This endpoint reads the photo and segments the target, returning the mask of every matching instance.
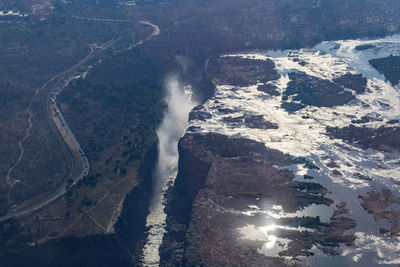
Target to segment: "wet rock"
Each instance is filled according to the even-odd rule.
[[[247,59],[239,57],[221,57],[219,61],[219,70],[216,78],[219,84],[228,84],[236,86],[247,86],[256,84],[260,82],[266,82],[276,80],[279,78],[279,75],[275,69],[275,64],[270,60],[261,60]]]
[[[337,170],[333,170],[332,174],[333,172],[333,175],[338,176],[342,176],[342,173],[341,172]]]
[[[284,96],[292,96],[292,101],[299,101],[303,105],[315,106],[320,107],[332,107],[338,105],[342,105],[351,101],[356,98],[351,92],[346,91],[339,85],[328,80],[323,79],[316,77],[308,75],[302,72],[293,72],[288,74],[291,80],[288,85],[284,92]],[[298,104],[297,109],[302,107]]]
[[[194,109],[190,112],[189,117],[189,121],[196,120],[206,121],[206,120],[211,118],[212,116],[211,114],[205,111],[198,109]]]
[[[195,132],[200,129],[202,129],[200,127],[196,126],[191,126],[189,127],[188,127],[187,131],[190,132]]]
[[[362,180],[368,181],[372,181],[372,178],[369,177],[361,174],[359,173],[355,173],[354,176]]]
[[[178,178],[175,183],[175,188],[167,207],[167,232],[161,249],[162,261],[161,266],[230,266],[234,262],[242,266],[288,266],[278,254],[269,258],[257,251],[266,242],[248,240],[241,235],[238,229],[250,225],[257,227],[268,225],[268,221],[264,215],[249,216],[241,213],[248,210],[250,205],[262,208],[264,204],[269,203],[282,206],[283,212],[294,212],[311,204],[330,205],[334,202],[326,197],[328,191],[318,183],[301,182],[293,181],[294,176],[289,170],[278,168],[303,161],[287,156],[277,150],[269,149],[263,144],[252,140],[231,138],[218,134],[186,134],[179,143],[180,159]],[[329,223],[321,222],[319,216],[287,218],[277,219],[276,223],[296,227],[309,227],[315,230],[303,232],[283,229],[276,232],[277,237],[291,240],[284,251],[280,252],[280,256],[309,256],[313,254],[310,249],[317,245],[331,250],[341,243],[352,244],[355,236],[344,234],[344,231],[354,226],[355,222],[347,218],[343,207]]]
[[[400,56],[396,56],[390,55],[390,56],[382,58],[369,60],[370,65],[374,67],[377,71],[384,75],[385,77],[393,86],[398,84],[400,80]]]
[[[247,118],[244,119],[245,123],[248,128],[265,129],[278,129],[278,125],[265,120],[263,116],[262,115],[259,115],[255,116],[251,116]]]
[[[390,120],[386,123],[391,124],[399,124],[400,122],[400,120],[396,119],[392,119],[394,120]]]
[[[286,102],[285,102],[281,104],[281,107],[287,111],[289,113],[293,113],[304,108],[306,106],[300,103]]]
[[[278,91],[276,86],[271,84],[265,84],[263,85],[259,85],[257,88],[257,90],[261,92],[266,93],[273,96],[279,96],[280,94],[280,92]]]
[[[358,124],[363,123],[367,123],[372,121],[373,119],[371,117],[366,115],[367,116],[362,116],[360,119],[356,120],[352,120],[351,123]]]
[[[224,122],[231,123],[243,123],[245,118],[243,117],[245,116],[240,116],[236,117],[228,116],[229,117],[225,117],[222,119]]]
[[[302,177],[306,180],[310,180],[315,178],[314,177],[309,175],[305,175]]]
[[[223,114],[229,114],[234,113],[236,112],[232,109],[228,108],[220,108],[216,109],[219,110],[217,111]]]
[[[378,128],[374,129],[375,128],[360,127],[353,125],[341,128],[337,127],[327,127],[327,134],[333,138],[337,138],[345,140],[356,145],[365,149],[372,148],[383,151],[395,153],[400,153],[400,127],[388,127],[382,126]]]
[[[365,92],[367,88],[367,79],[360,74],[354,74],[348,73],[344,75],[337,78],[333,79],[334,82],[345,87],[356,91],[357,94],[361,94]]]
[[[383,189],[382,191],[371,191],[363,196],[358,196],[362,201],[361,206],[369,213],[373,215],[374,221],[378,224],[380,220],[387,220],[390,224],[390,229],[383,229],[379,231],[384,234],[396,235],[400,233],[400,211],[399,207],[400,203],[400,198],[394,195],[391,191],[387,189]]]
[[[360,51],[371,49],[374,49],[375,47],[376,46],[369,44],[365,44],[367,45],[360,45],[355,47],[355,50]]]
[[[327,167],[332,168],[339,168],[339,165],[334,161],[330,161],[327,165]]]

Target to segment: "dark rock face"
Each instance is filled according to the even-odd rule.
[[[235,117],[229,116],[228,117],[224,117],[222,120],[225,122],[234,124],[243,123],[245,118],[244,116],[239,116]]]
[[[266,93],[273,96],[279,96],[280,94],[275,85],[267,84],[263,85],[259,85],[257,88],[258,91]]]
[[[369,60],[370,65],[374,67],[379,73],[383,74],[388,81],[393,85],[397,85],[399,83],[400,79],[400,56],[396,56],[390,55],[389,57],[374,59]]]
[[[281,106],[289,111],[294,111],[302,108],[302,105],[307,105],[321,107],[332,107],[338,105],[342,105],[347,103],[356,98],[351,92],[346,91],[339,85],[330,81],[311,76],[301,72],[289,73],[290,82],[284,93],[284,97],[288,98],[289,96],[293,96],[292,100],[301,103],[294,103],[296,107],[284,105]]]
[[[241,124],[245,124],[247,128],[258,129],[265,129],[263,130],[272,129],[278,129],[278,125],[274,123],[265,120],[263,116],[261,115],[255,115],[251,116],[239,116],[235,117],[229,116],[222,119],[223,121],[234,125]]]
[[[289,102],[285,102],[281,104],[281,107],[287,111],[289,113],[293,113],[304,108],[305,106],[304,104],[298,103]]]
[[[210,162],[199,157],[191,152],[188,147],[187,147],[181,143],[185,142],[181,139],[178,146],[179,152],[179,169],[170,201],[166,207],[166,211],[168,215],[166,223],[167,223],[167,232],[164,237],[160,250],[160,255],[161,259],[160,264],[162,266],[178,266],[182,264],[186,229],[189,223],[192,208],[192,204],[200,188],[204,186],[205,178],[206,177],[210,167]]]
[[[358,51],[361,51],[370,49],[374,49],[376,47],[373,45],[368,44],[366,45],[360,45],[354,48]]]
[[[400,153],[400,127],[388,127],[382,126],[376,129],[364,127],[360,127],[353,125],[341,128],[335,127],[327,127],[327,131],[330,136],[334,138],[339,138],[345,140],[349,142],[357,145],[365,149],[371,148],[383,151],[396,153]]]
[[[263,242],[243,239],[238,229],[247,225],[264,226],[271,222],[262,215],[248,216],[242,213],[252,205],[263,207],[263,203],[272,203],[282,206],[285,212],[292,212],[312,204],[331,205],[333,201],[325,197],[327,190],[319,184],[315,183],[293,181],[293,174],[287,170],[277,167],[302,162],[302,160],[289,157],[276,150],[268,149],[261,143],[245,139],[234,139],[218,134],[186,134],[179,143],[180,160],[178,176],[167,207],[167,231],[161,249],[161,266],[231,266],[233,261],[239,266],[286,266],[284,259],[277,257],[267,257],[257,252]],[[334,247],[341,243],[352,244],[354,236],[344,234],[345,230],[354,227],[355,222],[345,216],[348,212],[343,208],[338,207],[330,223],[322,223],[318,217],[288,218],[276,219],[276,223],[295,227],[302,226],[316,229],[312,232],[303,232],[284,230],[275,233],[279,237],[297,240],[290,243],[287,251],[282,254],[291,256],[302,255],[310,255],[309,249],[316,244],[328,247]]]
[[[278,125],[275,124],[265,120],[263,116],[259,115],[257,116],[251,116],[247,118],[244,119],[245,123],[248,128],[265,129],[278,129]]]
[[[259,82],[266,82],[275,80],[279,78],[279,75],[275,69],[275,64],[270,60],[257,60],[247,59],[239,57],[222,57],[219,61],[219,67],[218,74],[215,78],[218,80],[218,84],[228,84],[236,86],[245,86],[257,84]]]
[[[192,110],[189,115],[189,121],[194,120],[199,120],[204,121],[212,117],[212,115],[210,113],[200,110],[204,107],[201,105],[199,105]]]
[[[340,77],[333,79],[333,81],[345,87],[356,91],[356,93],[360,94],[365,92],[367,87],[367,79],[360,74],[354,74],[348,73]]]
[[[125,200],[122,212],[118,221],[115,226],[115,232],[120,244],[121,244],[131,252],[138,252],[129,256],[137,257],[142,249],[143,244],[142,243],[144,236],[146,222],[146,218],[150,204],[152,191],[152,184],[153,172],[157,159],[157,143],[155,143],[147,153],[139,172],[141,178],[139,184],[135,187],[132,190],[127,196]],[[135,262],[139,262],[137,258],[132,261]]]
[[[359,119],[355,120],[355,119],[350,122],[357,124],[364,123],[366,123],[370,122],[374,119],[369,116],[363,116]]]

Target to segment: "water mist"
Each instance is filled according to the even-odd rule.
[[[154,175],[154,186],[153,197],[150,208],[150,212],[146,221],[146,227],[149,227],[146,243],[143,250],[143,266],[158,266],[160,261],[159,250],[165,231],[165,227],[166,215],[164,211],[165,205],[165,194],[168,189],[168,186],[172,184],[176,177],[178,168],[178,141],[183,136],[188,125],[188,120],[189,114],[195,104],[191,99],[191,87],[184,87],[180,82],[177,76],[168,76],[165,83],[166,91],[166,102],[167,106],[162,123],[157,130],[157,135],[159,140],[158,155],[158,160]]]

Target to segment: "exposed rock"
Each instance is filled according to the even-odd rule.
[[[399,124],[400,122],[400,120],[396,119],[392,119],[394,120],[390,120],[386,123],[391,124]]]
[[[333,172],[333,175],[339,176],[342,176],[342,173],[341,172],[337,170],[333,170],[332,174]]]
[[[271,84],[266,84],[262,85],[259,85],[257,88],[258,91],[266,93],[273,96],[278,96],[280,95],[279,91],[278,91],[276,86]]]
[[[236,139],[217,134],[187,134],[179,143],[180,158],[179,171],[167,210],[167,233],[164,238],[161,250],[161,266],[230,266],[233,262],[243,266],[287,266],[287,262],[277,254],[271,258],[257,252],[265,242],[248,240],[240,234],[239,229],[248,225],[262,227],[271,223],[262,215],[249,216],[244,213],[249,207],[256,206],[262,209],[264,204],[268,203],[282,206],[284,212],[294,212],[312,204],[331,205],[333,201],[325,197],[328,192],[321,184],[293,181],[294,176],[290,171],[280,167],[305,161],[287,156],[277,150],[268,149],[261,143],[246,139]],[[308,250],[317,245],[325,248],[326,252],[335,253],[331,248],[341,243],[351,245],[355,236],[344,234],[345,230],[354,227],[355,222],[343,215],[344,206],[341,212],[336,212],[329,223],[322,223],[319,217],[287,218],[277,219],[276,223],[296,227],[305,227],[314,229],[314,231],[300,231],[280,229],[274,235],[292,240],[280,255],[295,256],[308,256],[313,254]]]
[[[212,117],[213,116],[209,113],[203,110],[204,108],[204,106],[203,105],[199,105],[192,109],[192,110],[189,115],[189,121],[194,120],[199,120],[204,121]]]
[[[196,120],[206,121],[208,119],[212,117],[213,116],[209,113],[205,111],[199,110],[192,110],[189,115],[189,121]]]
[[[218,110],[217,108],[218,112],[225,114],[235,113],[236,112],[232,109],[228,108],[218,108]]]
[[[362,180],[368,181],[372,181],[372,178],[366,176],[359,173],[353,174],[356,175],[354,176]]]
[[[365,115],[365,116],[360,117],[362,118],[355,120],[357,119],[354,119],[350,122],[355,124],[366,123],[370,122],[374,119],[369,116]]]
[[[388,127],[382,126],[376,129],[364,127],[359,127],[352,125],[345,127],[341,128],[337,127],[327,127],[327,131],[330,136],[334,138],[339,138],[347,141],[361,147],[365,149],[372,148],[383,151],[395,153],[400,153],[400,127]]]
[[[373,215],[374,221],[378,224],[380,220],[387,220],[390,224],[390,229],[381,228],[380,231],[382,234],[386,234],[397,235],[400,233],[400,211],[399,207],[400,203],[400,198],[395,196],[391,191],[387,189],[383,189],[382,191],[372,191],[368,192],[365,196],[359,196],[363,202],[362,201],[361,206],[369,213]]]
[[[284,93],[285,97],[292,96],[292,101],[300,101],[301,105],[296,103],[289,105],[282,105],[282,107],[289,111],[295,111],[295,109],[301,109],[303,105],[307,105],[321,107],[332,107],[338,105],[342,105],[347,103],[356,98],[351,92],[346,91],[339,85],[328,80],[326,80],[316,77],[308,75],[302,72],[293,72],[289,74],[290,81]],[[297,105],[297,108],[293,105]]]
[[[228,117],[224,117],[222,120],[225,122],[230,123],[243,123],[245,118],[244,116],[239,116],[235,117],[229,116]]]
[[[281,107],[287,111],[287,112],[292,113],[293,113],[299,110],[304,108],[305,106],[305,105],[298,103],[289,102],[285,102],[283,103],[282,103]]]
[[[278,129],[278,125],[265,120],[263,116],[262,115],[259,115],[255,116],[251,116],[247,118],[245,118],[245,123],[248,128],[265,129]]]
[[[345,87],[356,91],[356,93],[360,94],[365,92],[367,88],[367,79],[360,74],[354,74],[348,73],[340,77],[333,79],[333,81]]]
[[[373,45],[368,44],[366,45],[360,45],[355,47],[355,50],[360,51],[371,49],[373,49],[376,47]]]
[[[335,161],[331,160],[326,166],[332,168],[339,168],[339,166]]]
[[[384,58],[374,59],[369,60],[370,65],[374,67],[379,73],[383,74],[388,81],[393,85],[397,85],[399,83],[400,79],[400,56],[395,56],[391,55],[389,56]]]
[[[270,60],[257,60],[247,59],[239,57],[221,57],[219,62],[220,64],[219,72],[216,78],[218,80],[218,84],[228,84],[236,86],[245,86],[252,85],[256,84],[260,82],[266,82],[279,79],[279,75],[275,69],[275,64]]]

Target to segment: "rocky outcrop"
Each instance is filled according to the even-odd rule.
[[[336,83],[345,87],[356,91],[356,93],[361,94],[365,92],[367,88],[367,79],[360,74],[354,74],[348,73],[346,74],[341,76],[334,79],[332,80]]]
[[[272,205],[280,206],[282,211],[291,213],[313,204],[330,206],[333,202],[325,196],[328,192],[322,185],[314,183],[293,181],[293,173],[281,167],[305,161],[285,155],[278,150],[268,149],[261,143],[246,139],[231,138],[218,134],[187,134],[179,141],[179,172],[167,206],[167,231],[160,250],[161,266],[229,266],[234,262],[240,266],[286,266],[285,261],[277,255],[268,257],[261,252],[264,242],[260,240],[246,240],[239,230],[251,226],[256,228],[270,225],[271,221],[265,217],[264,213],[257,213],[258,209],[271,209]],[[307,227],[314,230],[302,232],[294,230],[280,230],[274,233],[277,237],[289,240],[286,252],[282,251],[282,255],[290,256],[311,255],[308,251],[313,245],[328,246],[327,253],[334,253],[331,248],[341,243],[351,245],[354,240],[354,236],[344,234],[345,230],[354,227],[355,222],[344,215],[346,211],[343,204],[337,210],[329,223],[321,222],[319,217],[296,217],[275,219],[273,223],[297,227]]]
[[[372,128],[356,126],[352,124],[349,126],[340,128],[338,127],[327,127],[327,132],[330,137],[343,139],[364,149],[371,148],[387,152],[396,153],[400,153],[400,127],[390,127],[382,126],[376,129]]]
[[[230,57],[220,57],[219,62],[216,78],[218,84],[228,84],[236,86],[244,86],[253,85],[259,83],[265,83],[271,81],[276,80],[280,77],[275,68],[275,64],[270,60],[258,60],[242,58],[238,56],[233,57],[229,56]]]
[[[355,96],[350,92],[345,90],[341,85],[352,86],[357,85],[357,91],[361,87],[360,82],[355,82],[351,79],[346,77],[338,79],[340,85],[331,81],[308,75],[302,72],[293,72],[289,74],[290,81],[284,93],[283,100],[287,101],[290,96],[294,102],[286,102],[281,106],[288,111],[295,111],[300,109],[307,105],[319,107],[332,107],[338,105],[343,105],[355,99]]]
[[[400,56],[396,56],[390,55],[390,56],[383,58],[373,59],[369,60],[370,65],[374,67],[379,73],[383,74],[388,81],[394,86],[398,84],[400,80]]]
[[[382,234],[391,235],[395,236],[399,234],[400,230],[400,211],[399,207],[400,203],[400,198],[395,195],[391,191],[387,189],[383,189],[382,191],[371,191],[364,195],[359,197],[362,201],[361,205],[368,213],[372,215],[374,220],[376,224],[380,225],[380,231]],[[381,226],[380,222],[381,223],[386,221],[388,224]]]

